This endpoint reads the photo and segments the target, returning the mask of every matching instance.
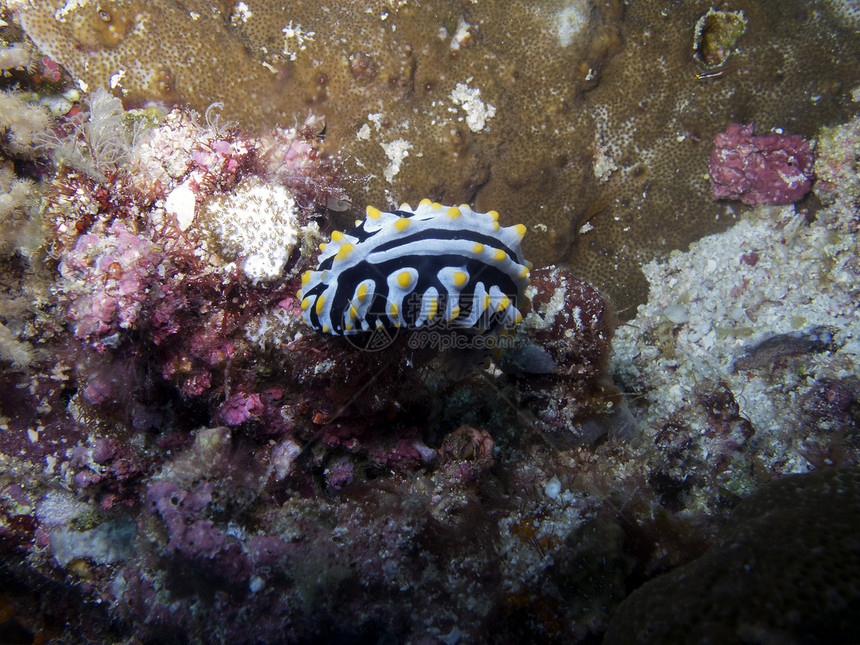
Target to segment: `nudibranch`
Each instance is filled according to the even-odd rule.
[[[350,335],[385,327],[413,329],[433,326],[465,331],[497,331],[507,329],[523,319],[517,305],[525,302],[525,293],[532,265],[524,260],[520,244],[527,229],[522,224],[501,228],[496,211],[477,213],[467,205],[446,206],[424,199],[414,210],[407,203],[390,212],[368,207],[366,219],[347,232],[333,231],[330,243],[320,245],[319,267],[304,273],[298,295],[305,321],[321,334]]]

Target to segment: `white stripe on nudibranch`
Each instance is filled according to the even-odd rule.
[[[521,241],[526,229],[522,225],[500,227],[497,212],[477,213],[467,205],[446,206],[424,200],[414,210],[406,203],[392,213],[368,207],[366,219],[348,232],[333,231],[330,243],[320,245],[319,268],[304,273],[299,294],[304,320],[318,332],[335,335],[354,334],[375,329],[380,326],[416,328],[443,324],[456,329],[482,331],[511,326],[522,319],[516,305],[523,302],[531,266],[522,256]]]

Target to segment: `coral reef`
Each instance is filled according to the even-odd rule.
[[[602,380],[609,357],[615,319],[602,295],[567,269],[552,267],[547,270],[537,270],[532,279],[532,313],[524,319],[525,339],[502,356],[501,367],[506,372],[520,376],[520,404],[537,411],[538,427],[547,432],[560,432],[570,440],[576,437],[586,443],[594,442],[608,430],[609,424],[576,423],[603,406],[608,410],[612,409],[614,389],[607,381]]]
[[[645,431],[667,460],[660,468],[680,488],[675,494],[700,496],[699,504],[717,504],[710,481],[684,477],[680,464],[704,460],[717,464],[721,490],[743,495],[763,473],[800,473],[827,463],[854,463],[857,459],[857,437],[843,423],[839,429],[823,418],[848,413],[836,392],[844,390],[850,403],[858,357],[856,208],[853,217],[840,218],[836,205],[809,224],[805,214],[790,207],[761,207],[754,218],[745,218],[727,233],[702,239],[687,254],[674,253],[665,264],[652,263],[644,268],[653,288],[648,304],[640,307],[637,317],[617,330],[614,346],[613,370],[618,384],[626,391],[643,393],[637,416],[650,428]],[[823,405],[818,414],[807,413],[820,388],[828,389],[834,408]],[[703,428],[702,433],[687,434],[690,427]]]
[[[813,171],[813,155],[811,143],[798,135],[785,135],[778,133],[753,137],[753,125],[731,124],[726,131],[716,136],[709,167],[714,199],[739,199],[748,205],[770,204],[779,205],[797,202],[811,190]]]
[[[12,46],[0,48],[0,70],[4,70],[18,68],[25,68],[29,65],[30,59],[30,53],[26,48],[20,45],[12,45]]]
[[[265,185],[257,179],[246,179],[228,196],[218,196],[208,200],[200,217],[202,225],[210,227],[213,235],[225,256],[240,259],[240,266],[245,276],[254,281],[275,279],[283,275],[286,264],[297,243],[300,232],[299,210],[292,194],[285,188],[273,188]],[[175,195],[180,191],[194,192],[185,183],[170,194]]]
[[[64,642],[128,639],[174,641],[189,633],[201,641],[307,642],[337,635],[356,641],[382,637],[476,641],[491,628],[488,616],[526,603],[571,530],[596,502],[576,488],[544,446],[544,432],[592,451],[607,429],[614,402],[600,379],[605,375],[613,322],[607,303],[597,291],[562,268],[535,269],[534,310],[517,336],[439,336],[433,339],[404,333],[382,352],[362,351],[342,339],[320,337],[304,324],[295,293],[331,204],[341,205],[338,166],[318,150],[313,117],[298,128],[256,137],[181,109],[121,111],[116,100],[97,92],[76,112],[61,118],[36,154],[48,175],[41,186],[39,247],[26,257],[14,245],[4,248],[2,356],[15,364],[0,380],[4,440],[0,445],[0,525],[3,585],[26,590],[50,584],[62,598],[63,578],[82,586],[77,619],[65,614],[76,601],[35,603],[31,593],[9,599],[21,624]],[[547,414],[544,391],[529,375],[577,403]],[[454,340],[473,343],[468,352],[438,350]],[[11,306],[21,290],[39,296],[32,304]],[[437,599],[413,616],[420,599]]]
[[[41,242],[41,228],[35,215],[37,211],[37,186],[31,179],[15,176],[14,167],[11,163],[9,166],[0,166],[0,225],[3,233],[0,237],[0,251],[7,252],[13,249],[18,249],[27,257]]]
[[[818,136],[819,141],[814,170],[817,181],[815,185],[815,193],[825,205],[837,204],[847,210],[860,199],[860,117],[855,117],[851,122],[840,126],[822,128]]]
[[[49,116],[46,109],[39,105],[34,105],[18,94],[10,91],[0,91],[0,131],[2,148],[13,155],[34,155],[34,145],[37,141],[37,135],[45,131],[49,125]]]
[[[816,147],[820,202],[750,208],[711,200],[705,172],[711,137],[732,121],[815,136],[817,120],[844,114],[854,43],[820,33],[835,17],[828,3],[797,9],[794,22],[769,25],[770,2],[742,7],[747,30],[708,42],[731,58],[706,71],[690,54],[694,23],[709,10],[702,2],[660,7],[575,0],[559,3],[484,3],[372,3],[365,14],[294,3],[287,21],[279,4],[52,3],[46,0],[6,0],[42,55],[11,25],[0,26],[0,37],[31,52],[29,69],[7,69],[8,123],[35,109],[45,118],[24,146],[0,145],[3,237],[0,256],[0,633],[27,642],[440,643],[591,642],[623,632],[662,573],[738,565],[722,547],[754,540],[759,562],[785,562],[784,549],[766,553],[760,536],[786,535],[785,550],[799,549],[832,526],[826,557],[806,557],[801,573],[824,602],[852,602],[853,561],[831,574],[852,552],[850,514],[823,501],[838,482],[855,494],[860,418],[856,121],[821,131]],[[501,334],[400,329],[366,344],[316,333],[303,321],[299,275],[316,264],[316,244],[341,229],[367,195],[380,206],[422,193],[500,210],[500,220],[526,221],[545,261],[594,242],[578,263],[605,284],[626,282],[641,264],[651,293],[627,284],[612,287],[622,306],[643,300],[634,319],[620,324],[607,296],[569,265],[534,267],[517,329]],[[48,52],[93,90],[71,107],[67,77],[43,53]],[[814,79],[800,72],[824,44],[836,62]],[[800,612],[801,624],[777,623],[786,638],[827,633]],[[732,228],[654,262],[652,256],[731,222]],[[127,108],[154,94],[199,106]],[[815,518],[828,525],[791,533],[780,526]],[[280,123],[253,132],[225,119]],[[834,629],[853,633],[835,609]],[[795,573],[786,567],[768,577],[778,582]],[[655,242],[654,229],[678,223]],[[804,484],[785,477],[813,472]]]
[[[638,268],[647,261],[733,224],[707,197],[704,174],[712,138],[729,122],[754,122],[761,132],[779,127],[811,138],[818,122],[843,122],[855,111],[849,91],[859,83],[860,43],[846,22],[845,2],[738,2],[715,13],[744,16],[747,26],[707,40],[722,65],[704,71],[693,50],[696,23],[711,13],[711,3],[701,1],[665,6],[650,3],[493,1],[474,3],[423,2],[420,6],[379,0],[356,12],[351,2],[291,3],[251,0],[217,7],[200,0],[178,7],[168,2],[64,3],[58,0],[5,0],[24,30],[44,54],[63,65],[84,88],[108,87],[131,103],[153,98],[184,102],[202,112],[213,102],[223,102],[225,116],[251,128],[300,122],[309,107],[325,118],[326,143],[342,154],[350,173],[367,179],[348,188],[351,202],[387,207],[428,197],[441,203],[468,203],[481,212],[496,207],[506,219],[528,225],[525,252],[539,267],[563,260],[612,298],[625,317],[646,298],[647,286]],[[789,14],[792,21],[773,21],[772,16]]]
[[[855,122],[827,130],[817,144],[822,172],[830,168],[828,178],[815,184],[825,194],[829,206],[819,210],[810,222],[810,213],[795,206],[762,206],[722,235],[708,237],[693,245],[688,253],[673,253],[665,263],[651,263],[644,268],[652,288],[648,304],[640,307],[636,318],[616,331],[614,373],[626,390],[643,392],[649,400],[646,415],[650,426],[686,424],[697,391],[705,380],[722,384],[743,402],[743,413],[759,431],[768,430],[753,442],[766,442],[757,451],[757,461],[765,454],[787,472],[804,472],[810,465],[803,452],[820,442],[829,443],[824,427],[808,431],[802,406],[826,383],[851,392],[858,356],[858,262],[856,236],[859,219],[853,195],[856,178],[853,130]],[[849,434],[843,438],[851,445],[857,440]],[[832,399],[838,408],[839,395]]]
[[[74,248],[63,257],[59,272],[66,282],[62,287],[63,297],[68,299],[69,317],[73,322],[75,335],[84,339],[103,339],[112,337],[121,329],[128,329],[136,325],[142,309],[148,298],[149,287],[162,260],[158,247],[144,238],[133,234],[120,222],[115,222],[101,235],[87,234],[79,237]]]

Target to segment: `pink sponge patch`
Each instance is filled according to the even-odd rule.
[[[714,199],[738,199],[749,205],[768,204],[787,204],[796,202],[810,191],[813,175],[813,144],[799,135],[785,135],[774,133],[761,136],[753,136],[753,125],[731,124],[724,133],[717,134],[709,165]]]

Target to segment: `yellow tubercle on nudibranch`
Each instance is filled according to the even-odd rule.
[[[435,298],[431,300],[428,311],[426,315],[427,319],[431,321],[435,318],[438,307],[438,300]]]
[[[403,288],[409,287],[412,281],[412,275],[406,271],[402,271],[397,277],[398,284]]]
[[[337,253],[335,257],[336,259],[340,260],[348,258],[353,249],[354,248],[352,244],[346,243],[341,246]]]
[[[477,213],[467,204],[444,206],[423,198],[414,209],[406,202],[394,211],[383,211],[368,205],[365,219],[349,230],[332,232],[330,243],[320,245],[319,267],[302,275],[299,294],[304,320],[319,332],[333,335],[356,334],[386,327],[416,328],[430,326],[473,332],[504,331],[523,319],[516,305],[523,306],[531,265],[522,256],[521,241],[526,232],[524,225],[501,227],[498,212]]]

